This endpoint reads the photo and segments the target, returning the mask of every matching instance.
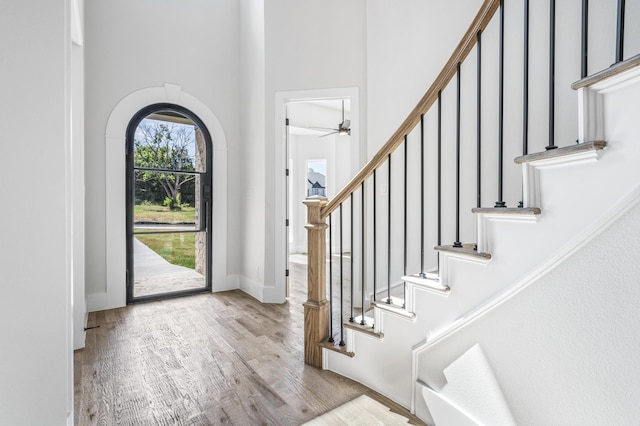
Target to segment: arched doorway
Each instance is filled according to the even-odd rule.
[[[126,161],[127,303],[182,296],[211,290],[211,275],[212,151],[211,136],[202,121],[188,109],[174,104],[163,103],[147,106],[134,115],[126,129]]]

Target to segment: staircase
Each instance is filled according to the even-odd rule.
[[[556,145],[555,133],[575,123],[554,108],[558,100],[549,103],[549,122],[529,109],[538,103],[527,92],[527,65],[515,102],[509,99],[502,81],[498,82],[497,112],[485,107],[482,74],[487,72],[480,55],[484,32],[499,24],[495,44],[504,45],[504,2],[487,0],[443,71],[409,117],[363,170],[333,200],[311,199],[306,202],[309,207],[309,300],[305,305],[306,330],[305,361],[359,381],[404,406],[430,424],[605,424],[616,418],[621,425],[633,418],[637,386],[624,386],[630,377],[640,379],[640,369],[635,369],[640,340],[629,328],[635,322],[640,293],[632,284],[640,272],[634,261],[625,261],[625,248],[602,247],[602,242],[615,226],[634,236],[638,228],[625,215],[633,214],[640,199],[640,129],[637,123],[640,116],[640,55],[625,59],[617,53],[614,66],[587,76],[586,47],[582,46],[582,68],[568,95],[558,88],[552,71],[548,78],[549,99],[565,95],[573,98],[578,143]],[[326,288],[326,233],[337,235],[332,218],[338,215],[342,224],[343,209],[349,211],[353,265],[349,266],[350,289],[331,275]],[[505,118],[510,116],[504,105],[520,105],[518,145],[509,141],[516,132]],[[477,89],[461,95],[461,74],[477,69]],[[523,59],[500,50],[496,74],[503,76],[506,64]],[[548,139],[530,142],[531,126],[547,126]],[[522,143],[522,150],[509,165],[503,159]],[[629,367],[618,370],[607,363],[607,355]],[[486,192],[496,196],[495,205],[486,208]],[[591,267],[607,256],[616,256],[599,268]],[[635,239],[623,243],[632,250],[640,250]],[[337,290],[348,295],[335,306]],[[605,375],[610,379],[604,389],[596,389]],[[475,111],[463,112],[469,103],[478,105]],[[612,283],[612,269],[623,273]],[[539,23],[526,21],[525,32]],[[554,1],[548,9],[554,23]],[[589,336],[596,334],[602,339],[594,343]],[[562,280],[554,276],[572,270]],[[461,235],[471,239],[470,243],[461,243]],[[617,351],[621,341],[630,347]],[[466,155],[473,145],[475,157]],[[472,125],[462,125],[475,115]],[[616,291],[628,295],[622,301]],[[585,315],[581,306],[591,307]]]

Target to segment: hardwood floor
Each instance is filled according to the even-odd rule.
[[[87,331],[86,348],[75,353],[75,407],[76,425],[167,425],[254,424],[297,425],[312,419],[361,395],[367,395],[390,407],[395,412],[409,417],[415,425],[422,422],[397,405],[362,385],[333,373],[305,365],[303,361],[303,302],[306,297],[306,265],[291,264],[291,293],[287,302],[280,305],[262,304],[241,291],[207,294],[130,306],[90,314],[88,327],[98,327]]]

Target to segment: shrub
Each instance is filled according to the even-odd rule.
[[[182,205],[180,201],[181,197],[179,192],[175,198],[165,197],[163,204],[163,205],[167,207],[171,210],[180,210]]]

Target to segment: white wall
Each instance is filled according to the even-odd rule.
[[[86,260],[87,294],[91,310],[109,308],[123,303],[123,297],[113,297],[107,293],[109,276],[117,277],[118,292],[124,293],[125,282],[121,262],[110,263],[111,254],[107,252],[107,236],[120,235],[122,253],[125,246],[123,229],[110,229],[109,217],[121,217],[125,212],[113,211],[122,207],[107,204],[107,189],[114,180],[108,179],[107,163],[112,154],[107,148],[105,136],[107,121],[117,104],[130,94],[148,88],[163,87],[165,83],[176,85],[184,92],[192,95],[217,117],[225,134],[230,152],[237,149],[239,97],[238,57],[239,45],[238,28],[239,16],[237,3],[230,0],[210,1],[196,0],[188,7],[173,2],[145,0],[133,3],[127,1],[101,2],[88,2],[86,6],[85,68],[86,72],[86,231],[87,237]],[[236,175],[230,174],[229,194],[241,193]],[[230,235],[238,231],[240,224],[233,215],[229,215],[228,231]],[[239,253],[240,247],[233,238],[225,252]],[[228,266],[231,274],[238,266],[231,261]],[[230,171],[239,174],[238,168],[231,166]],[[124,200],[124,184],[121,190]]]
[[[0,300],[0,334],[2,341],[0,358],[0,424],[41,424],[60,425],[73,423],[73,393],[71,253],[71,212],[70,73],[70,57],[69,2],[64,0],[25,2],[1,2],[0,8],[0,78],[3,83],[3,100],[0,104],[3,160],[3,174],[6,180],[2,195],[6,202],[1,214],[0,232],[2,236],[0,261],[2,296]]]
[[[73,270],[72,274],[73,290],[73,309],[74,349],[83,348],[85,343],[85,331],[87,312],[87,303],[85,295],[85,223],[84,144],[84,63],[83,34],[84,30],[83,13],[83,0],[73,1],[71,10],[72,20],[72,39],[73,43],[71,53],[71,88],[72,92],[71,105],[71,122],[72,126],[71,145],[72,155],[71,162],[72,199],[73,245]]]
[[[240,129],[240,143],[232,161],[236,164],[237,177],[242,189],[232,196],[230,203],[240,224],[236,237],[241,249],[234,253],[237,258],[239,270],[239,287],[258,299],[263,300],[262,292],[264,272],[264,252],[265,248],[264,217],[265,194],[263,185],[265,173],[265,69],[265,7],[264,0],[242,0],[240,4],[240,86],[241,106],[239,112],[242,117],[242,125]]]
[[[444,65],[475,15],[482,2],[478,0],[460,0],[441,2],[418,0],[405,0],[390,2],[383,0],[367,0],[367,62],[368,132],[370,139],[368,146],[368,156],[371,157],[395,131],[424,94]]]

